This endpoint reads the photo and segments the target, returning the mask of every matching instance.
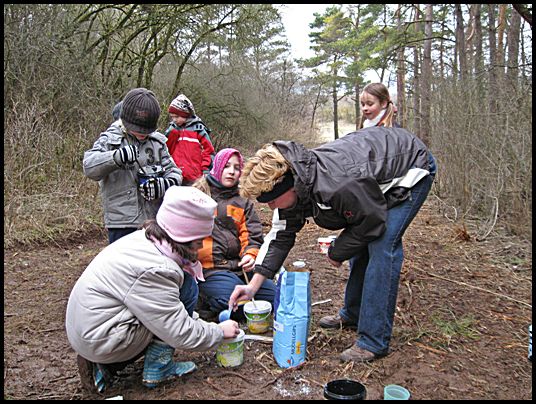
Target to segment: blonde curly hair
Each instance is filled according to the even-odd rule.
[[[200,177],[192,184],[192,187],[194,187],[198,189],[206,194],[211,197],[212,196],[211,194],[210,185],[209,185],[205,175],[204,175]]]
[[[244,166],[240,180],[240,195],[245,198],[253,199],[257,197],[262,193],[269,192],[273,189],[275,185],[283,180],[283,175],[290,169],[290,165],[276,147],[272,144],[265,144],[262,148],[258,150],[254,156],[247,160]]]

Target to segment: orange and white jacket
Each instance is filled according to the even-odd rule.
[[[204,239],[203,246],[198,252],[198,258],[202,265],[205,278],[216,271],[227,270],[241,272],[241,268],[237,266],[244,255],[249,254],[256,258],[263,241],[262,224],[256,212],[252,201],[241,197],[238,192],[238,187],[224,188],[208,174],[207,179],[211,189],[211,196],[218,204],[212,235]]]

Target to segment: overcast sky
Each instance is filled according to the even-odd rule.
[[[310,31],[309,24],[314,21],[313,13],[323,13],[326,8],[332,4],[285,4],[280,7],[282,16],[282,20],[286,30],[287,36],[293,50],[293,58],[305,58],[314,56],[314,52],[309,49],[310,44],[308,35]]]
[[[311,44],[308,35],[310,31],[309,24],[314,21],[314,13],[323,14],[326,8],[334,4],[283,4],[285,5],[276,4],[281,11],[282,19],[286,32],[288,40],[292,47],[292,57],[296,59],[301,58],[309,58],[314,56],[314,52],[309,48]],[[373,82],[380,81],[378,76],[374,71],[370,70],[364,74],[366,80]],[[396,88],[389,87],[391,94],[396,93]]]

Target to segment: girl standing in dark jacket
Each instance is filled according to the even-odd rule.
[[[328,261],[339,268],[344,260],[349,260],[351,270],[345,293],[344,306],[337,315],[322,318],[319,325],[333,328],[343,326],[357,328],[358,337],[355,345],[343,352],[340,359],[360,362],[373,360],[388,353],[403,257],[402,236],[424,202],[430,190],[436,172],[435,159],[422,141],[403,128],[373,126],[350,134],[311,150],[291,141],[277,141],[262,148],[246,163],[241,179],[241,195],[267,204],[274,211],[272,229],[266,237],[256,262],[253,278],[248,286],[236,286],[229,303],[234,306],[238,300],[252,297],[264,279],[273,277],[284,261],[294,244],[297,232],[304,226],[306,218],[312,216],[317,225],[330,230],[342,230],[328,250]]]

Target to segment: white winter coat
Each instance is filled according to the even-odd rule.
[[[129,360],[144,350],[154,335],[173,347],[184,350],[205,351],[216,347],[223,338],[223,331],[216,324],[190,318],[179,297],[185,274],[178,264],[160,252],[151,241],[146,238],[144,228],[123,237],[102,250],[92,261],[75,284],[71,292],[67,306],[66,319],[66,328],[68,340],[75,351],[86,359],[98,363],[115,363]]]

